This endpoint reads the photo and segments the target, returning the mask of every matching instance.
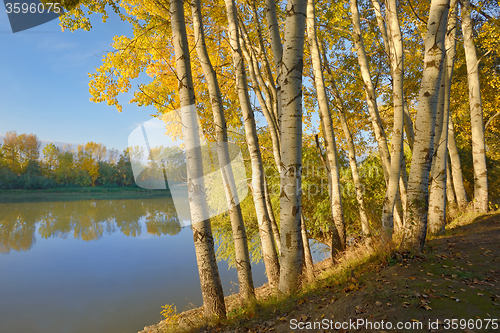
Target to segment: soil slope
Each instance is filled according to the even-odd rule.
[[[195,330],[205,332],[413,332],[419,331],[436,332],[500,332],[500,214],[478,217],[474,223],[454,229],[446,235],[427,241],[423,255],[415,257],[404,257],[398,254],[388,259],[386,263],[372,264],[365,268],[362,275],[356,276],[355,270],[347,282],[333,283],[299,298],[291,299],[277,309],[257,309],[247,318],[229,326],[205,327]]]

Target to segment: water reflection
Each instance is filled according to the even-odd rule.
[[[137,200],[87,200],[83,201],[0,204],[0,253],[8,253],[12,250],[19,251],[29,251],[36,242],[37,222],[39,236],[45,239],[52,237],[65,238],[72,235],[76,239],[87,241],[93,241],[102,238],[105,234],[110,235],[118,231],[127,236],[134,237],[141,235],[141,221],[145,222],[147,233],[158,236],[165,235],[175,235],[179,233],[187,218],[184,213],[177,214],[171,197],[161,199]]]

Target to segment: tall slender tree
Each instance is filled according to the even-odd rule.
[[[453,119],[450,116],[448,127],[448,149],[450,158],[453,183],[454,189],[456,194],[458,206],[461,209],[465,209],[468,204],[467,194],[465,189],[462,170],[459,153],[455,138]]]
[[[263,255],[268,279],[272,288],[277,288],[279,280],[279,263],[274,241],[271,223],[267,206],[265,199],[265,183],[264,179],[265,175],[263,167],[262,159],[253,110],[252,110],[249,96],[247,79],[240,40],[237,8],[234,0],[225,0],[228,20],[229,34],[229,38],[232,51],[233,64],[236,76],[236,87],[241,108],[244,120],[245,133],[251,161],[252,173],[252,192],[257,215]]]
[[[215,128],[216,138],[217,152],[222,175],[232,228],[235,251],[235,260],[239,284],[240,294],[243,298],[251,300],[255,298],[255,294],[248,248],[246,231],[240,205],[229,154],[227,129],[220,89],[216,73],[210,60],[205,42],[205,37],[201,11],[201,0],[191,0],[191,6],[196,47],[196,51],[202,67],[209,91]]]
[[[448,153],[447,154],[449,113],[450,96],[455,54],[457,21],[456,17],[457,11],[457,0],[451,0],[445,45],[446,54],[443,71],[441,88],[438,107],[439,118],[436,122],[436,144],[434,150],[434,154],[431,173],[431,185],[429,201],[429,216],[428,214],[429,233],[433,234],[444,233],[445,229],[446,217],[447,177]]]
[[[393,217],[394,205],[396,201],[401,173],[402,162],[404,157],[403,152],[404,107],[404,95],[403,84],[404,72],[403,37],[399,22],[397,8],[395,0],[388,0],[386,9],[389,29],[390,61],[393,89],[394,122],[391,145],[391,159],[389,179],[383,208],[382,221],[383,228],[390,232],[393,226]]]
[[[281,83],[282,113],[281,118],[282,166],[280,175],[281,183],[280,205],[281,237],[281,264],[279,288],[282,293],[293,293],[298,287],[303,258],[303,248],[300,223],[301,213],[301,180],[302,164],[301,160],[302,150],[302,74],[304,61],[303,56],[306,19],[307,0],[289,0],[287,4],[282,64],[281,69]]]
[[[424,42],[425,46],[423,73],[419,95],[419,104],[415,127],[415,137],[408,189],[408,200],[401,249],[408,250],[421,251],[424,245],[427,231],[428,196],[429,175],[431,166],[434,146],[434,131],[440,83],[443,70],[443,61],[445,54],[444,42],[446,31],[449,7],[449,0],[432,0],[430,8],[426,34]]]
[[[479,63],[476,52],[473,36],[473,27],[470,13],[471,9],[470,0],[463,0],[461,9],[462,27],[464,42],[465,55],[467,67],[467,75],[469,90],[469,99],[471,118],[472,142],[473,165],[474,171],[474,210],[484,213],[488,211],[488,187],[484,125],[478,65]]]
[[[319,108],[319,114],[324,137],[331,181],[331,211],[338,237],[332,237],[332,244],[331,248],[332,254],[332,258],[336,256],[338,252],[345,251],[345,227],[339,171],[339,165],[331,112],[328,103],[324,78],[322,70],[320,50],[316,34],[315,9],[314,0],[307,0],[307,33],[314,76],[314,84],[316,91]]]
[[[369,65],[362,34],[358,4],[357,0],[350,0],[350,6],[352,26],[353,27],[352,36],[362,77],[370,118],[376,142],[378,147],[385,179],[387,186],[389,182],[390,168],[391,163],[390,158],[390,154],[378,107],[376,91],[371,76]],[[397,209],[396,220],[398,226],[402,226],[403,222],[403,210],[401,206],[401,198],[398,196],[396,200]],[[406,197],[406,189],[402,181],[400,189],[403,198]],[[406,199],[402,203],[406,203]]]
[[[334,99],[342,129],[345,137],[348,149],[348,157],[356,193],[356,199],[357,199],[361,225],[364,236],[371,236],[370,228],[364,200],[364,189],[359,172],[357,164],[354,142],[352,135],[347,123],[346,114],[346,110],[341,96],[334,79],[334,75],[333,75],[323,48],[322,47],[323,59],[323,64],[327,71],[327,76],[330,82]]]
[[[182,119],[183,126],[186,130],[185,138],[187,170],[189,194],[189,200],[191,215],[193,235],[197,260],[205,314],[207,318],[219,320],[226,318],[226,311],[222,286],[215,257],[214,244],[206,200],[203,178],[203,169],[199,134],[196,114],[194,88],[191,71],[191,64],[185,22],[185,18],[182,0],[171,0],[169,8],[175,54]]]

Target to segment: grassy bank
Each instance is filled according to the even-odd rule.
[[[469,212],[461,213],[449,224],[445,235],[429,238],[422,255],[399,255],[389,243],[376,241],[369,246],[363,245],[350,248],[334,267],[327,260],[315,266],[316,278],[314,282],[304,282],[301,290],[292,296],[277,296],[269,292],[266,286],[257,289],[257,301],[246,305],[235,295],[226,297],[228,320],[216,326],[207,325],[203,318],[202,307],[178,314],[170,313],[164,322],[146,328],[140,333],[183,332],[310,332],[309,326],[326,320],[333,323],[363,320],[373,322],[409,323],[413,329],[401,329],[396,331],[417,331],[428,330],[435,331],[445,329],[450,319],[474,320],[473,325],[486,324],[490,318],[500,318],[500,269],[498,263],[500,259],[500,212],[483,215]],[[303,329],[297,329],[296,322],[303,322]],[[382,331],[360,328],[360,332]],[[431,323],[439,328],[428,327]]]
[[[0,190],[0,203],[33,202],[69,201],[80,200],[108,200],[131,199],[149,199],[170,197],[170,193],[165,190],[153,190],[131,187],[105,188],[104,187],[80,187],[76,188],[56,188],[41,190]]]

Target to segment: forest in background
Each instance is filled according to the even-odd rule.
[[[134,186],[134,179],[128,149],[121,153],[114,149],[107,149],[103,144],[91,142],[81,145],[74,149],[70,146],[58,147],[52,143],[47,144],[40,153],[41,143],[36,134],[17,134],[14,130],[7,133],[0,148],[0,189],[24,189],[28,190],[64,187],[85,187],[94,186],[113,187]]]

